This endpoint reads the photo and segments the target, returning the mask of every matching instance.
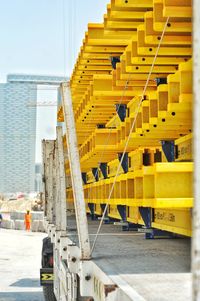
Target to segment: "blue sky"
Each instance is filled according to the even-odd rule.
[[[69,75],[69,67],[73,65],[71,62],[80,46],[85,31],[86,31],[88,22],[103,22],[103,14],[106,10],[106,5],[109,0],[0,0],[0,31],[1,51],[0,60],[0,81],[5,80],[6,73],[37,73],[62,75],[65,69]],[[65,39],[64,39],[63,4],[65,8]],[[64,40],[66,41],[65,50],[66,62],[64,62]]]
[[[12,73],[42,74],[49,75],[70,75],[85,32],[87,29],[87,23],[103,22],[103,15],[106,11],[106,5],[110,0],[0,0],[0,82],[5,82],[7,74]],[[52,138],[55,133],[54,129],[55,119],[55,108],[38,108],[37,129],[37,148],[36,161],[40,161],[40,139],[45,138]],[[38,101],[49,98],[51,100],[55,99],[55,91],[38,91]]]

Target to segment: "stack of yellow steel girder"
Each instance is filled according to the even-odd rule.
[[[80,155],[81,168],[84,180],[85,199],[88,212],[93,208],[95,214],[101,215],[105,204],[109,204],[108,217],[120,219],[119,205],[124,206],[126,214],[126,221],[136,224],[144,225],[144,219],[141,214],[140,208],[151,208],[151,227],[187,236],[191,236],[191,209],[193,205],[192,178],[193,171],[192,154],[192,27],[191,19],[192,15],[191,0],[111,0],[107,7],[107,13],[104,17],[104,24],[89,24],[81,49],[70,80]],[[162,147],[163,143],[172,142],[171,151],[174,155],[174,159],[169,159]],[[125,166],[118,167],[124,148],[126,153],[126,159]],[[67,200],[73,202],[72,187],[67,187]],[[62,106],[58,111],[58,121],[63,122]],[[66,174],[70,175],[69,164],[66,160]],[[112,194],[108,198],[113,182],[114,186]]]

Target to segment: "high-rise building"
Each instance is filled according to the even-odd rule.
[[[52,76],[12,75],[8,75],[6,84],[0,84],[0,193],[16,192],[20,191],[25,192],[31,192],[35,190],[35,151],[36,129],[36,105],[30,108],[29,104],[35,102],[36,104],[37,96],[37,86],[42,84],[47,85],[56,85],[63,81],[65,78]]]
[[[41,192],[42,190],[42,164],[40,163],[36,163],[35,166],[35,192]]]

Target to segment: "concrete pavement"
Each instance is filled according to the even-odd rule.
[[[47,234],[41,233],[35,233],[23,231],[11,230],[0,229],[0,301],[44,301],[41,287],[39,281],[39,273],[41,258],[41,254],[42,240]]]

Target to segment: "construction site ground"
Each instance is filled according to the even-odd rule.
[[[104,224],[101,230],[93,256],[94,262],[119,286],[125,291],[131,293],[135,292],[145,300],[152,301],[181,301],[190,300],[191,294],[190,251],[190,238],[184,238],[166,239],[144,240],[144,234],[133,232],[122,232],[121,227],[112,225]],[[0,301],[43,301],[42,290],[39,283],[39,272],[41,261],[41,253],[42,239],[47,234],[22,231],[0,229],[0,241],[1,245],[0,258]],[[71,216],[68,220],[68,232],[71,239],[77,242],[77,236],[75,219]],[[91,243],[93,242],[99,221],[89,221],[89,230]]]
[[[35,233],[23,231],[11,230],[0,229],[0,297],[0,301],[44,301],[43,296],[42,289],[39,282],[39,274],[41,262],[41,254],[42,240],[45,234],[41,233]]]
[[[37,210],[35,211],[41,210],[40,201],[39,199],[30,199],[20,198],[22,199],[5,200],[1,200],[0,198],[0,211],[5,212],[21,211],[32,210]]]

